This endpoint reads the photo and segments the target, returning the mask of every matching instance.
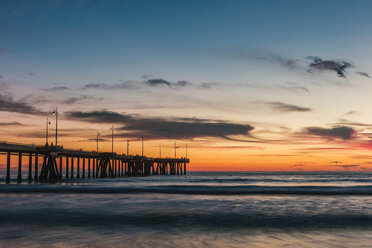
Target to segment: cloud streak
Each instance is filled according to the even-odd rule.
[[[275,102],[265,102],[266,105],[270,106],[273,110],[281,112],[308,112],[312,111],[312,109],[307,107],[298,106],[298,105],[289,104],[277,101],[273,101]]]
[[[1,95],[0,93],[0,111],[20,113],[34,115],[43,115],[47,112],[42,111],[27,103],[22,101],[15,101],[12,96],[8,95]]]

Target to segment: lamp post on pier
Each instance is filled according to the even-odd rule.
[[[97,144],[97,154],[99,151],[99,147],[98,146],[100,133],[97,131],[96,146]]]
[[[49,134],[48,133],[49,125],[51,124],[48,118],[46,118],[46,146],[48,146],[48,138]]]
[[[56,122],[55,137],[55,145],[57,148],[58,142],[57,144],[58,140],[58,109],[56,106],[56,108],[53,112],[53,113],[55,116]]]
[[[142,135],[141,139],[142,143],[142,158],[144,155],[144,138]]]
[[[129,148],[130,140],[127,140],[127,156],[129,156]]]
[[[114,153],[114,127],[112,124],[112,127],[110,129],[112,132],[112,153]]]

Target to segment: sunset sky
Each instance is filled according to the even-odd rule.
[[[299,1],[295,0],[219,1],[163,1],[62,1],[52,0],[40,1],[0,0],[0,141],[44,145],[46,118],[50,119],[50,141],[54,141],[55,120],[52,111],[58,105],[59,115],[59,144],[67,148],[96,150],[96,132],[100,132],[100,151],[111,151],[111,125],[115,127],[115,153],[126,153],[126,141],[130,139],[130,154],[141,154],[141,135],[145,140],[145,156],[159,156],[159,144],[162,148],[162,156],[174,156],[174,142],[177,142],[177,156],[185,156],[187,143],[191,170],[250,170],[258,171],[281,170],[372,170],[372,14],[372,1],[345,1],[339,0]]]

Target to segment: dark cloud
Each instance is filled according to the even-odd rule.
[[[313,61],[309,64],[308,72],[313,73],[311,72],[316,72],[329,71],[336,72],[339,77],[346,78],[346,69],[352,68],[354,67],[351,63],[341,60],[340,61],[334,60],[322,60],[321,58],[314,56],[309,56],[306,58]]]
[[[370,79],[372,79],[370,75],[369,74],[365,72],[359,72],[361,71],[355,73],[359,74],[358,75],[369,78]]]
[[[314,127],[310,127],[306,128],[306,131],[308,134],[320,136],[330,138],[341,138],[347,140],[352,139],[355,132],[356,131],[352,128],[345,126],[338,126],[340,127],[328,128]]]
[[[183,81],[171,82],[160,78],[156,78],[154,79],[149,79],[144,82],[146,85],[151,86],[159,86],[164,85],[170,87],[185,87],[191,85],[191,83],[187,81]]]
[[[8,95],[1,95],[0,93],[0,111],[13,112],[26,114],[37,115],[41,115],[45,114],[45,112],[37,109],[33,106],[25,102],[21,101],[15,101],[12,96]]]
[[[269,105],[273,110],[281,112],[308,112],[313,110],[311,108],[303,107],[295,105],[279,102],[265,102],[265,104]]]
[[[341,161],[332,161],[329,163],[336,164],[341,164],[343,162]]]
[[[120,127],[116,129],[120,130],[123,137],[138,137],[143,136],[154,139],[168,138],[173,139],[184,139],[202,137],[219,137],[229,139],[229,136],[238,135],[248,135],[253,128],[251,125],[245,124],[227,123],[229,122],[211,120],[210,122],[203,119],[192,118],[188,120],[175,118],[171,119],[159,118],[148,118],[136,115],[121,114],[116,112],[106,111],[101,111],[84,112],[74,111],[65,113],[66,117],[72,119],[81,121],[116,124],[120,124]]]
[[[37,74],[33,72],[29,72],[28,74],[29,76],[33,76]]]

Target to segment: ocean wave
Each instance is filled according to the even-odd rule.
[[[259,186],[255,185],[233,186],[195,185],[179,185],[181,184],[173,185],[136,186],[113,186],[111,187],[107,186],[61,185],[44,185],[33,184],[31,185],[4,185],[0,186],[0,193],[43,193],[66,194],[141,194],[145,193],[168,194],[181,194],[204,195],[344,195],[367,196],[372,196],[372,186],[294,186]]]
[[[299,214],[285,215],[270,215],[247,213],[213,213],[209,214],[203,213],[179,213],[139,212],[115,214],[103,211],[90,211],[86,212],[78,211],[69,211],[58,209],[50,209],[43,211],[30,211],[20,212],[16,214],[0,213],[1,225],[11,225],[25,224],[29,225],[66,226],[89,226],[108,227],[112,228],[117,227],[125,227],[152,228],[155,226],[161,226],[172,227],[181,226],[186,229],[189,227],[195,228],[199,227],[216,228],[226,228],[230,229],[237,228],[257,228],[261,227],[265,228],[269,227],[278,228],[336,228],[359,227],[372,228],[372,216],[360,214],[333,214],[303,215]]]

